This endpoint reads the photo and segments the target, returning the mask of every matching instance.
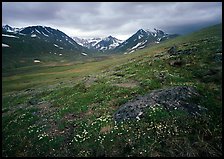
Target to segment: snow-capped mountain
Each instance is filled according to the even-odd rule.
[[[2,25],[2,30],[5,32],[9,32],[16,33],[22,30],[24,28],[15,28],[8,25],[4,25],[3,27]]]
[[[78,44],[71,38],[60,30],[49,27],[43,26],[32,26],[21,28],[14,29],[8,25],[2,26],[2,48],[5,52],[4,56],[9,56],[5,59],[11,59],[8,57],[13,57],[19,61],[24,61],[24,59],[28,59],[32,58],[44,60],[48,60],[50,59],[54,60],[58,58],[63,59],[63,58],[71,60],[72,59],[77,59],[84,58],[84,55],[82,53],[89,55],[93,53],[89,49]]]
[[[98,42],[94,47],[99,50],[102,51],[110,50],[113,49],[121,44],[123,41],[111,36],[109,36],[105,38]]]
[[[57,29],[54,29],[50,27],[40,26],[31,26],[23,28],[13,28],[8,25],[6,25],[2,27],[2,32],[3,32],[5,36],[10,33],[16,36],[21,36],[21,35],[29,39],[31,38],[32,40],[37,39],[42,40],[42,42],[44,42],[48,43],[49,47],[51,45],[58,48],[59,49],[68,48],[66,49],[77,50],[82,50],[83,48],[83,47],[79,45],[71,38],[67,35],[61,31]]]
[[[143,30],[145,29],[139,29],[138,31],[129,38],[122,43],[113,50],[115,52],[120,52],[131,53],[139,49],[142,49],[146,47],[147,46],[154,44],[159,43],[165,40],[178,36],[177,34],[168,34],[163,32],[162,30],[154,29],[154,31],[150,31],[149,29]]]
[[[98,38],[82,39],[77,37],[73,37],[73,38],[77,43],[90,49],[94,49],[100,51],[106,51],[114,49],[116,47],[122,43],[123,41],[111,36],[109,36],[105,38]]]
[[[86,47],[90,49],[93,49],[96,44],[103,39],[101,38],[94,38],[84,39],[76,37],[72,37],[74,41],[75,41],[80,45]]]

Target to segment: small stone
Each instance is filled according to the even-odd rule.
[[[177,50],[176,46],[172,46],[167,52],[168,52],[168,54],[172,55],[176,55],[177,51]]]
[[[32,105],[34,105],[38,104],[38,100],[35,98],[33,98],[29,100],[28,103]]]
[[[180,59],[176,59],[178,60],[173,60],[168,63],[172,66],[182,66],[183,65],[183,61]]]
[[[222,62],[222,53],[216,53],[214,56],[214,60],[217,62]]]

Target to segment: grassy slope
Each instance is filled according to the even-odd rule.
[[[221,84],[222,80],[220,67],[222,63],[214,62],[213,57],[217,49],[222,49],[222,39],[221,24],[190,35],[176,38],[153,47],[147,48],[130,55],[122,55],[112,56],[102,61],[92,61],[85,63],[74,64],[54,67],[45,66],[39,67],[20,68],[21,74],[16,74],[12,71],[12,75],[3,78],[2,84],[3,90],[2,144],[3,148],[2,155],[5,156],[222,156],[222,150],[221,137],[222,113]],[[117,110],[120,105],[134,98],[138,95],[142,95],[155,89],[168,87],[176,85],[193,85],[200,92],[201,96],[192,100],[207,108],[208,112],[199,117],[191,117],[181,112],[173,112],[169,114],[162,109],[149,110],[145,118],[139,121],[131,121],[119,124],[115,124],[112,118],[113,112]],[[197,47],[198,51],[188,55],[180,55],[177,57],[170,57],[165,53],[172,45],[176,45],[179,49],[184,49]],[[178,58],[182,59],[185,63],[180,67],[169,66],[169,62]],[[35,99],[43,102],[39,105],[31,105],[27,104],[30,99]],[[206,76],[211,69],[220,71],[210,76]],[[33,88],[34,90],[29,92],[24,89]],[[161,80],[160,77],[161,72],[165,78]],[[183,46],[186,42],[189,46]]]

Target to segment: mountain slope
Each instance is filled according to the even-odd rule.
[[[78,44],[71,38],[64,33],[58,30],[49,27],[39,26],[32,26],[19,29],[10,28],[9,26],[3,26],[2,31],[2,43],[10,47],[3,47],[3,66],[7,66],[12,65],[17,66],[24,65],[28,65],[33,63],[33,59],[39,59],[42,61],[54,60],[58,61],[65,60],[69,60],[73,59],[74,60],[79,59],[84,57],[81,53],[85,52],[86,54],[91,53],[87,48],[83,47]]]
[[[129,38],[122,43],[113,50],[113,52],[122,52],[131,53],[139,49],[145,48],[147,46],[157,44],[168,39],[174,38],[175,37],[179,35],[175,34],[167,34],[160,30],[157,29],[153,29],[155,30],[154,32],[152,31],[140,29],[141,30],[139,30]]]

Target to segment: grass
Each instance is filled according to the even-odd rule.
[[[149,157],[156,156],[181,157],[203,157],[222,156],[222,106],[221,87],[222,79],[220,71],[208,76],[208,80],[203,80],[201,76],[208,73],[210,69],[218,69],[222,63],[211,60],[216,51],[221,45],[221,26],[218,25],[187,36],[179,37],[149,48],[144,49],[129,55],[119,55],[107,57],[106,59],[53,67],[45,65],[39,66],[18,68],[18,74],[14,71],[3,77],[2,126],[2,156],[53,156],[94,157],[113,156],[128,157],[145,156]],[[180,85],[188,85],[196,87],[200,96],[191,100],[206,108],[207,112],[199,116],[190,116],[182,111],[167,112],[161,106],[156,106],[150,109],[141,120],[131,120],[119,123],[115,123],[113,119],[113,113],[123,104],[133,99],[137,96],[146,94],[150,91]],[[187,49],[196,46],[198,50],[189,55],[170,56],[165,52],[174,44],[180,49]],[[171,66],[169,62],[179,58],[183,60],[183,66]],[[37,99],[41,104],[35,105],[28,104],[31,99]],[[187,42],[189,46],[184,46]]]

